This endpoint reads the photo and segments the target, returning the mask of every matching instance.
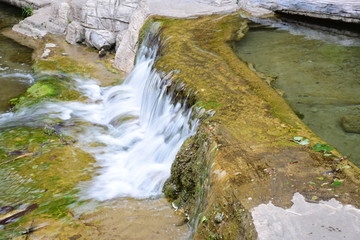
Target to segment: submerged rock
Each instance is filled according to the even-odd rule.
[[[344,116],[341,120],[341,125],[343,129],[345,132],[354,133],[360,133],[360,116]]]

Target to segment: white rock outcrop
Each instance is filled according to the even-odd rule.
[[[275,12],[279,12],[321,18],[336,20],[347,22],[360,23],[360,0],[240,0],[240,5],[245,3],[250,7],[248,8],[257,9],[259,12],[261,9]]]
[[[350,22],[360,22],[360,0],[354,0],[238,0],[21,0],[0,0],[20,7],[31,6],[35,8],[34,14],[13,27],[13,30],[35,38],[41,38],[48,33],[65,35],[67,41],[72,44],[84,43],[99,50],[115,48],[116,52],[114,66],[126,72],[131,70],[134,61],[139,31],[149,15],[159,15],[175,17],[187,17],[198,15],[231,12],[241,8],[256,16],[270,14],[276,11],[345,21]]]

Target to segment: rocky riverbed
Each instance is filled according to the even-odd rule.
[[[267,210],[258,209],[263,204],[281,208],[277,213],[280,218],[292,204],[303,199],[315,203],[336,199],[340,204],[352,204],[355,216],[359,216],[359,169],[333,150],[329,155],[327,145],[304,125],[280,96],[235,56],[226,41],[242,38],[247,31],[247,21],[235,14],[188,19],[151,18],[147,25],[154,23],[161,26],[160,42],[166,42],[156,63],[157,68],[166,73],[173,73],[174,82],[178,83],[177,95],[180,100],[190,95],[190,105],[208,110],[215,110],[216,114],[203,122],[197,134],[186,142],[177,157],[172,169],[172,174],[163,191],[172,200],[175,207],[190,215],[190,223],[194,230],[193,237],[197,239],[257,239],[266,239],[269,229],[258,221]],[[61,34],[70,44],[83,43],[98,50],[115,51],[114,66],[127,73],[132,67],[141,29],[149,16],[156,14],[177,17],[232,12],[241,7],[257,15],[271,14],[275,11],[290,13],[309,12],[305,0],[300,10],[287,10],[279,5],[275,7],[254,1],[209,0],[189,1],[145,1],[129,0],[124,1],[84,0],[80,1],[49,1],[44,6],[32,5],[35,13],[14,27],[14,31],[36,39],[35,43],[49,34]],[[349,3],[344,9],[348,14],[344,17],[335,11],[328,14],[328,8],[320,7],[326,18],[333,18],[337,20],[360,19],[356,13],[358,9],[356,1],[340,1]],[[82,237],[79,232],[97,228],[86,223],[72,232],[70,237]],[[57,221],[52,229],[62,229]],[[285,222],[281,229],[292,229]],[[319,211],[312,216],[321,217],[323,213]],[[325,17],[317,12],[311,17]],[[333,226],[335,232],[343,226]],[[320,225],[314,231],[321,229],[320,222],[315,223]],[[38,52],[43,53],[45,45]],[[318,1],[320,6],[326,1]],[[327,7],[334,3],[329,1]]]

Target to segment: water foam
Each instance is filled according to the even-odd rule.
[[[192,113],[191,109],[187,109],[179,103],[172,103],[171,96],[166,93],[168,80],[162,79],[153,67],[156,55],[157,47],[148,47],[144,44],[139,51],[135,67],[123,84],[110,87],[101,87],[94,81],[75,78],[77,89],[89,99],[84,102],[43,103],[14,113],[8,113],[0,115],[0,125],[11,127],[18,125],[34,124],[42,125],[47,124],[47,119],[60,118],[65,122],[61,130],[79,140],[77,144],[95,157],[100,170],[93,180],[89,183],[85,194],[87,198],[92,198],[100,201],[120,197],[146,198],[161,194],[162,185],[169,176],[171,165],[183,142],[190,136],[195,133],[198,121],[191,118]]]

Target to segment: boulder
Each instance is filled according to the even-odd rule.
[[[77,21],[73,21],[67,26],[66,35],[66,41],[71,44],[74,44],[79,43],[84,41],[85,37],[85,30],[83,26],[78,22]]]
[[[115,45],[116,37],[115,33],[107,30],[96,30],[86,29],[85,32],[85,38],[86,44],[99,50],[101,49],[105,49],[106,50],[110,49]]]
[[[341,120],[341,125],[343,129],[345,132],[354,133],[360,133],[360,116],[344,116]]]

